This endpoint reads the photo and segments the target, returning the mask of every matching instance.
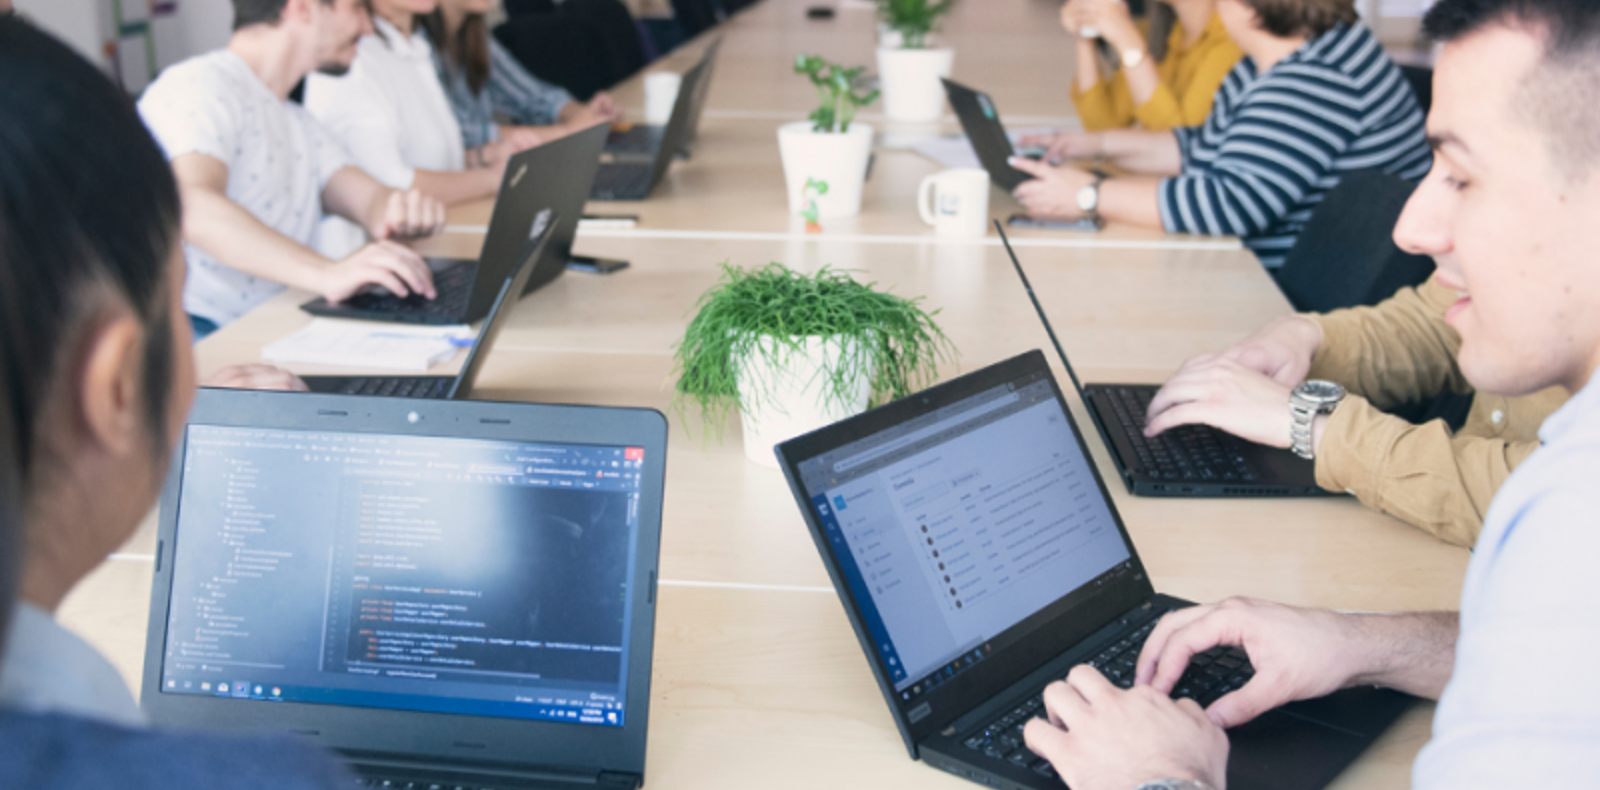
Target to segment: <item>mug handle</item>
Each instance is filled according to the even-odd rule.
[[[918,190],[917,207],[922,220],[929,226],[936,226],[936,217],[931,204],[937,179],[937,175],[929,175],[922,180]]]

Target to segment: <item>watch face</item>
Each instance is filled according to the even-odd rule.
[[[1340,400],[1345,394],[1345,388],[1334,383],[1322,380],[1307,380],[1298,390],[1299,394],[1310,400],[1317,402],[1330,402]]]
[[[1080,189],[1076,196],[1077,207],[1084,212],[1089,212],[1093,211],[1097,208],[1098,200],[1098,186],[1090,185]]]

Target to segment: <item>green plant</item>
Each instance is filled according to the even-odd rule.
[[[929,0],[878,0],[879,17],[884,23],[902,35],[902,49],[922,49],[925,45],[927,36],[936,30],[939,18],[950,11],[954,0],[940,0],[936,3]]]
[[[877,89],[861,94],[857,82],[865,67],[844,68],[836,64],[831,64],[819,56],[798,55],[795,60],[794,73],[807,75],[819,93],[820,107],[808,117],[814,122],[814,130],[820,132],[846,132],[860,107],[870,104],[879,96]]]
[[[938,361],[953,361],[957,351],[933,320],[938,311],[927,313],[919,305],[921,299],[907,299],[872,289],[877,283],[860,284],[843,271],[825,267],[809,277],[775,262],[749,271],[723,263],[718,284],[697,300],[697,313],[674,352],[678,413],[683,414],[692,400],[715,433],[735,409],[757,405],[740,402],[737,380],[743,361],[756,354],[781,369],[792,354],[804,354],[807,338],[840,338],[842,352],[833,365],[823,366],[825,403],[846,404],[862,379],[869,380],[870,406],[904,397],[936,380]],[[759,399],[771,393],[747,392],[746,396]]]

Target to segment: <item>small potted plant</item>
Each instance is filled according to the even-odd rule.
[[[847,273],[826,267],[809,276],[776,263],[747,271],[724,263],[719,283],[698,300],[697,313],[675,351],[679,414],[692,402],[715,434],[734,408],[741,414],[746,457],[759,465],[777,467],[773,446],[793,437],[850,416],[872,406],[910,394],[936,380],[938,362],[954,359],[954,348],[917,299],[905,299],[854,281]]]
[[[860,211],[861,195],[873,139],[872,127],[853,122],[858,109],[876,100],[877,90],[863,92],[857,83],[864,67],[846,68],[830,63],[819,57],[802,55],[796,58],[794,71],[807,76],[818,90],[820,105],[807,121],[785,124],[778,129],[779,146],[785,174],[791,212],[806,218],[809,230],[820,230],[819,219],[855,215]]]
[[[880,82],[885,102],[885,113],[891,121],[929,122],[938,120],[944,109],[945,93],[939,78],[951,76],[954,52],[948,48],[932,48],[928,46],[930,35],[936,30],[940,18],[949,12],[953,0],[878,0],[879,18],[885,29],[877,52]]]

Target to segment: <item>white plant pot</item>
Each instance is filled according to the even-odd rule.
[[[903,34],[898,30],[889,26],[886,22],[879,21],[878,26],[878,39],[880,48],[897,49],[902,48],[904,43]],[[930,31],[924,37],[924,47],[933,46],[936,42],[937,34]]]
[[[760,340],[767,353],[751,353],[738,367],[737,388],[740,401],[745,454],[749,460],[761,466],[777,468],[774,446],[798,435],[812,431],[864,411],[870,398],[869,381],[864,378],[854,383],[854,388],[843,401],[828,397],[828,381],[823,369],[837,367],[846,347],[839,338],[808,337],[800,350],[786,348],[766,337]]]
[[[944,112],[946,94],[939,78],[949,77],[952,71],[954,52],[948,48],[924,49],[900,49],[880,48],[877,53],[880,85],[887,117],[892,121],[909,122],[936,122]]]
[[[782,125],[777,132],[786,181],[790,211],[801,215],[814,199],[820,218],[852,216],[859,213],[864,182],[873,139],[872,127],[853,122],[845,133],[815,132],[810,121]],[[817,189],[807,190],[808,182],[827,184],[827,192],[819,194]]]

